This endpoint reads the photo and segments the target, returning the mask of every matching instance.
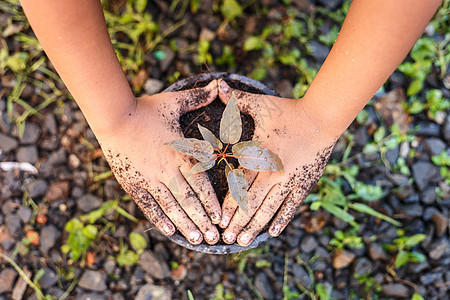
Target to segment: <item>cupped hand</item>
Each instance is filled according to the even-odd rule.
[[[163,144],[176,139],[183,138],[179,123],[180,116],[188,111],[197,109],[211,103],[217,96],[217,81],[213,80],[207,87],[177,92],[169,92],[138,98],[134,105],[123,119],[115,132],[97,136],[112,171],[123,188],[135,201],[148,219],[160,230],[167,235],[172,235],[177,228],[192,244],[200,244],[203,239],[210,244],[215,244],[219,239],[219,232],[213,224],[217,224],[221,217],[220,205],[206,174],[202,173],[191,175],[186,174],[196,162],[188,157]]]
[[[267,148],[279,155],[284,165],[284,171],[273,172],[267,171],[256,172],[243,169],[249,185],[248,194],[248,215],[239,207],[228,192],[222,207],[222,219],[219,226],[226,229],[222,238],[225,243],[233,244],[236,240],[240,246],[248,246],[259,233],[272,220],[268,229],[270,235],[278,236],[294,216],[301,203],[315,186],[322,174],[337,138],[324,130],[317,128],[302,106],[300,100],[280,98],[271,96],[253,94],[235,90],[235,94],[240,111],[251,115],[255,122],[255,128],[253,140],[264,141],[261,147]],[[227,104],[233,90],[223,80],[219,80],[219,98]]]

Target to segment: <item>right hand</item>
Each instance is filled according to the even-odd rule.
[[[148,219],[160,230],[167,235],[173,235],[176,227],[192,244],[200,244],[203,239],[210,244],[215,244],[219,239],[219,232],[213,224],[217,224],[221,218],[221,209],[215,193],[206,173],[185,176],[195,162],[184,156],[163,143],[184,137],[179,126],[179,117],[190,110],[194,110],[207,105],[217,97],[217,83],[214,79],[207,87],[177,92],[169,92],[137,98],[135,104],[120,122],[115,131],[108,134],[103,133],[97,136],[112,171],[123,188],[135,201]]]

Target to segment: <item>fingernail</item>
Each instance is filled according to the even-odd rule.
[[[221,86],[221,90],[224,92],[228,92],[229,91],[229,87],[227,83],[223,80],[222,79],[220,86]]]
[[[279,225],[275,225],[277,226],[273,226],[271,229],[271,231],[272,235],[276,235],[275,236],[279,235],[281,228]]]
[[[211,218],[212,222],[216,224],[219,223],[219,222],[221,218],[220,214],[216,213],[218,212],[214,212],[211,214]]]
[[[195,231],[191,232],[189,235],[189,239],[193,242],[195,242],[199,240],[201,235],[200,234],[199,232]]]
[[[173,226],[168,224],[165,224],[163,227],[163,231],[166,233],[164,234],[171,235],[173,231]]]
[[[236,237],[234,233],[230,232],[226,232],[224,235],[223,239],[224,241],[225,242],[229,244],[234,243]]]
[[[230,221],[230,218],[227,216],[223,216],[221,221],[219,225],[222,228],[226,228],[228,225]]]
[[[242,244],[247,245],[250,243],[251,237],[248,233],[242,233],[244,234],[240,235],[239,239]]]
[[[209,241],[214,241],[217,237],[216,233],[212,232],[213,231],[209,231],[205,233],[205,239]]]

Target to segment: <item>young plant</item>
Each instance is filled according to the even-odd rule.
[[[225,172],[228,184],[232,197],[243,210],[247,213],[248,204],[247,193],[247,183],[241,170],[234,167],[228,160],[230,158],[236,158],[239,162],[241,166],[247,169],[257,171],[283,171],[284,168],[281,160],[278,155],[267,149],[259,147],[263,142],[259,141],[247,141],[239,142],[242,134],[242,123],[234,92],[233,93],[223,113],[220,123],[220,140],[208,129],[198,124],[198,127],[204,140],[200,140],[193,138],[182,138],[165,144],[184,154],[192,156],[200,162],[192,167],[188,174],[194,174],[208,170],[214,166],[217,158],[219,162],[224,161],[226,165]],[[231,149],[231,152],[226,151]]]

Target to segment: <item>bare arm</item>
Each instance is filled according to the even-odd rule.
[[[118,61],[108,34],[100,1],[86,0],[38,0],[20,0],[26,15],[46,53],[86,117],[91,127],[95,133],[107,133],[115,126],[120,125],[118,121],[132,108],[135,101],[134,97]]]
[[[402,61],[419,37],[437,9],[442,2],[441,0],[397,0],[393,1],[377,0],[355,0],[351,5],[337,40],[326,60],[314,80],[301,103],[306,111],[317,127],[326,131],[332,135],[340,136],[356,116]]]

